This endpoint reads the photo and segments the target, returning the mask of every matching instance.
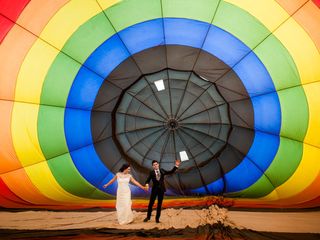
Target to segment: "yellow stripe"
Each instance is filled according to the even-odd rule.
[[[320,147],[320,95],[319,97],[320,91],[320,81],[318,82],[304,85],[303,87],[308,99],[309,111],[309,129],[304,140],[304,142],[308,143],[315,146]]]
[[[15,95],[15,100],[25,102],[39,104],[40,102],[41,91],[44,79],[52,63],[59,52],[59,51],[49,45],[42,40],[38,39],[31,48],[21,66],[17,79]],[[37,120],[37,118],[34,119]]]
[[[37,133],[37,118],[39,109],[39,105],[33,104],[15,102],[13,110],[12,129],[13,142],[16,152],[16,153],[32,183],[38,188],[40,192],[48,198],[58,201],[67,202],[78,202],[88,203],[88,199],[77,197],[65,191],[56,181],[52,174],[45,158],[40,148]],[[95,200],[94,202],[101,203],[102,201]]]
[[[72,0],[57,12],[56,14],[50,21],[40,35],[40,39],[41,37],[57,48],[61,50],[66,42],[75,31],[84,23],[89,19],[97,14],[102,11],[99,6],[95,0],[85,0],[87,1],[79,0]]]
[[[29,177],[32,182],[46,197],[63,202],[89,203],[93,202],[102,204],[105,201],[99,200],[91,200],[75,196],[65,191],[56,181],[50,170],[46,161],[24,168]]]
[[[286,20],[289,16],[285,10],[278,5],[275,1],[265,0],[258,0],[260,1],[252,0],[225,0],[225,2],[228,2],[248,12],[257,19],[271,32],[273,32],[280,24]],[[272,15],[272,17],[270,17],[270,12]]]
[[[319,176],[320,172],[320,149],[317,147],[311,146],[307,144],[304,144],[303,149],[303,156],[299,166],[292,176],[283,184],[277,188],[272,192],[268,195],[259,199],[264,200],[274,200],[290,198],[296,195],[301,193],[307,187],[312,184],[315,179]],[[318,196],[319,196],[319,192],[315,192],[313,196],[308,199],[303,199],[306,201],[310,200]]]
[[[28,166],[40,162],[45,161],[45,158],[40,147],[38,142],[37,129],[37,116],[39,108],[39,105],[33,104],[15,102],[14,105],[12,115],[11,127],[13,143],[18,158],[23,166]]]
[[[315,45],[310,37],[298,23],[292,18],[291,18],[284,22],[289,16],[276,2],[264,0],[263,1],[247,0],[225,0],[228,2],[248,12],[257,19],[273,33],[280,40],[290,53],[296,64],[300,74],[302,84],[318,81],[320,80],[320,56]],[[270,12],[272,13],[272,17],[270,17]],[[264,10],[268,8],[268,11]]]
[[[264,1],[244,0],[226,0],[229,2],[245,10],[262,22],[279,40],[286,47],[293,59],[297,67],[301,80],[302,85],[305,84],[315,82],[320,80],[320,55],[313,41],[300,25],[291,17],[283,23],[282,23],[288,16],[276,2],[263,0]],[[319,173],[319,164],[315,163],[316,156],[319,160],[319,154],[316,149],[304,144],[304,153],[300,164],[290,179],[262,199],[269,200],[292,197],[302,191],[307,187],[315,180]],[[320,109],[319,98],[315,95],[320,92],[318,84],[309,84],[304,86],[306,96],[308,101],[309,109],[309,122],[305,142],[315,146],[319,146],[320,125]],[[315,193],[316,197],[320,193]],[[272,17],[269,16],[272,12]]]
[[[97,1],[102,9],[106,9],[119,2],[121,2],[121,0],[97,0]]]
[[[37,120],[41,93],[42,86],[46,75],[52,63],[59,52],[56,48],[61,49],[70,36],[77,30],[79,26],[100,12],[102,11],[95,0],[73,0],[60,9],[54,17],[50,21],[41,34],[40,37],[54,46],[54,48],[42,40],[38,39],[28,53],[21,67],[17,80],[15,96],[15,100],[32,103],[35,104],[27,104],[15,102],[12,115],[12,132],[14,145],[17,155],[23,166],[30,166],[25,168],[27,174],[31,181],[39,190],[42,194],[51,199],[58,201],[96,203],[101,203],[104,201],[93,200],[77,197],[65,191],[58,183],[53,176],[42,152],[39,143],[37,135]],[[100,1],[102,6],[108,6],[116,1]]]
[[[301,192],[308,186],[319,176],[320,166],[320,149],[316,147],[311,146],[307,144],[304,144],[303,151],[303,155],[302,160],[299,166],[295,172],[290,178],[287,182],[277,188],[277,192],[280,198],[288,198],[297,194]],[[315,193],[315,197],[319,195],[318,193]]]
[[[71,1],[58,11],[46,26],[40,36],[44,41],[38,39],[34,44],[27,55],[22,65],[17,79],[16,92],[16,100],[21,101],[35,103],[40,103],[40,96],[43,83],[46,75],[55,58],[60,53],[58,49],[62,49],[65,43],[76,30],[84,23],[94,16],[101,12],[101,9],[95,0],[88,0],[84,1],[78,0]],[[100,1],[102,6],[109,6],[117,1]],[[48,45],[46,42],[50,43],[52,46]]]
[[[296,65],[298,69],[302,84],[314,82],[320,80],[320,55],[314,43],[307,33],[303,29],[293,18],[291,18],[275,31],[274,34],[283,44],[290,53],[293,58]]]
[[[292,19],[290,19],[277,30],[274,33],[277,38],[284,44],[293,58],[297,67],[306,96],[309,108],[309,119],[307,133],[304,141],[312,145],[319,145],[319,140],[316,138],[320,135],[319,118],[319,100],[316,99],[315,95],[317,89],[319,95],[319,89],[318,84],[307,84],[320,80],[320,56],[315,45],[305,31]],[[282,185],[274,190],[281,198],[283,197],[287,198],[292,197],[302,191],[312,183],[317,177],[319,173],[319,163],[318,166],[313,158],[317,156],[319,160],[319,154],[313,149],[307,145],[304,145],[304,153],[301,162],[296,171],[291,177],[291,178]],[[272,195],[276,196],[274,192],[269,194],[268,198]],[[320,194],[315,192],[314,197],[318,196]],[[311,90],[312,86],[315,88]]]

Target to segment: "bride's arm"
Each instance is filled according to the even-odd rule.
[[[131,176],[130,178],[131,182],[142,189],[146,191],[147,190],[146,187],[143,186]]]
[[[114,182],[115,182],[116,178],[117,180],[117,175],[115,175],[109,182],[103,185],[103,188],[106,188]]]

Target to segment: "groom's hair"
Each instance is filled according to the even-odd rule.
[[[152,166],[154,163],[158,163],[158,161],[157,160],[153,160],[152,162]]]

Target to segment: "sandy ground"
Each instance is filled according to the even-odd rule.
[[[113,228],[122,229],[151,229],[156,228],[163,229],[167,229],[172,227],[177,229],[184,228],[188,226],[195,228],[201,225],[210,224],[220,222],[227,226],[241,229],[245,228],[259,231],[276,232],[307,233],[320,233],[320,211],[310,212],[259,212],[237,211],[229,211],[226,209],[215,206],[209,208],[200,210],[184,209],[163,209],[161,217],[161,223],[156,224],[153,217],[151,221],[144,223],[143,221],[147,212],[138,212],[134,211],[135,221],[127,225],[119,225],[116,218],[116,212],[94,211],[96,212],[73,212],[34,211],[12,212],[0,212],[0,229],[39,230],[85,229]]]

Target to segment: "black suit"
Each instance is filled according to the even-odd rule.
[[[151,217],[152,208],[156,198],[158,195],[158,203],[157,207],[156,220],[159,220],[161,212],[161,208],[164,195],[166,191],[166,190],[164,182],[164,176],[167,175],[174,173],[177,169],[176,165],[172,170],[168,171],[167,171],[163,169],[159,169],[160,171],[160,177],[159,182],[156,178],[156,175],[155,170],[150,171],[149,175],[146,181],[146,184],[149,184],[150,180],[152,180],[153,184],[149,202],[147,218],[150,219]]]

